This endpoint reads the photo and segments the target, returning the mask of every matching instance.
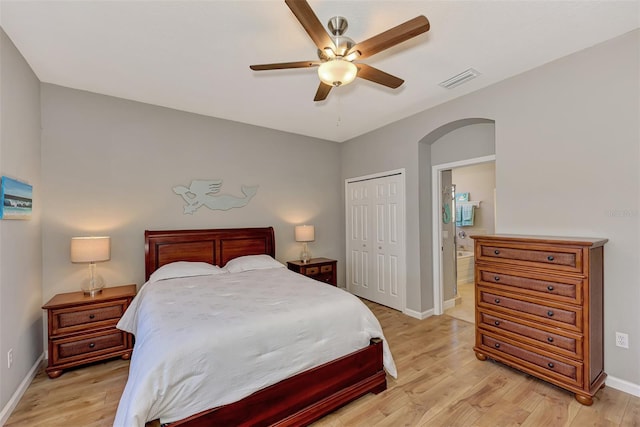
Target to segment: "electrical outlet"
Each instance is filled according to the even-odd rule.
[[[616,346],[619,347],[627,349],[629,348],[628,334],[617,332],[616,333]]]
[[[10,349],[7,354],[7,360],[8,368],[11,368],[13,363],[13,349]]]

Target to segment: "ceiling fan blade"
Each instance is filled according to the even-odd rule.
[[[355,64],[358,69],[357,77],[358,77],[395,89],[399,87],[399,86],[403,84],[404,80],[380,70],[371,66],[364,64],[359,63]]]
[[[314,101],[321,101],[326,99],[329,93],[333,86],[320,82],[318,89],[314,98]]]
[[[366,58],[414,37],[429,30],[430,26],[428,19],[425,16],[421,15],[355,45],[349,51],[347,55],[358,52],[358,59]]]
[[[335,52],[336,48],[334,43],[327,32],[306,0],[285,0],[285,2],[318,48],[321,50],[328,48]]]
[[[255,71],[269,70],[280,69],[303,68],[307,68],[317,66],[321,64],[321,61],[299,61],[295,62],[291,62],[277,63],[268,64],[250,65],[250,68]]]

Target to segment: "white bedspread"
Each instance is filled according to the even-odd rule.
[[[145,422],[159,418],[163,423],[182,419],[207,409],[240,400],[258,390],[296,374],[367,346],[372,337],[384,338],[379,322],[371,312],[358,298],[338,288],[320,283],[283,268],[166,280],[145,284],[118,324],[118,328],[134,334],[136,339],[127,383],[119,404],[114,427],[143,427]],[[388,373],[395,377],[396,370],[388,345],[383,341],[384,365]]]

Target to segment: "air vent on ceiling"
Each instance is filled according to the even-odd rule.
[[[447,89],[451,89],[456,87],[469,81],[480,75],[478,71],[472,68],[470,68],[457,75],[454,76],[438,84]]]

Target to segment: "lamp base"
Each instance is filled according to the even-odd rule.
[[[309,262],[311,258],[311,255],[308,249],[306,241],[305,243],[304,241],[303,246],[300,256],[301,260],[301,262],[305,264]]]
[[[84,294],[84,295],[93,297],[102,293],[102,288],[98,288],[100,289],[83,290]]]

